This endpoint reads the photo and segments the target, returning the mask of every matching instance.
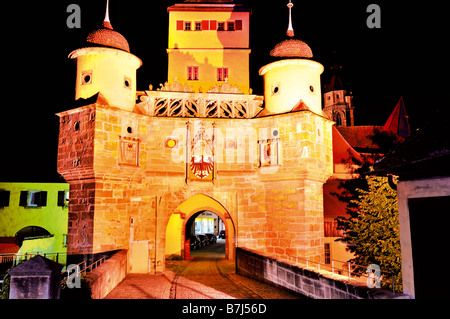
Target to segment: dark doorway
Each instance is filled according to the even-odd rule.
[[[19,246],[22,246],[23,240],[26,238],[41,237],[48,236],[52,235],[47,230],[41,227],[37,226],[27,226],[29,227],[25,227],[20,230],[15,234],[16,240]]]
[[[206,211],[202,211],[196,214],[195,214],[186,222],[185,237],[185,258],[187,259],[199,257],[212,258],[225,258],[225,254],[226,238],[221,238],[220,236],[221,230],[226,230],[223,221],[214,213]]]
[[[447,286],[445,278],[445,269],[444,265],[446,258],[446,245],[448,238],[448,232],[450,225],[450,197],[437,197],[409,199],[408,202],[410,217],[411,239],[413,261],[415,296],[416,299],[450,299],[450,291]],[[441,269],[436,269],[437,265],[441,265]]]

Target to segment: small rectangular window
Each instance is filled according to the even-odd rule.
[[[199,78],[199,67],[197,66],[188,66],[187,69],[187,79],[190,80],[198,80]]]
[[[0,190],[0,208],[3,207],[8,207],[10,202],[10,191],[2,190]]]
[[[198,31],[202,31],[202,22],[195,22],[195,30]]]
[[[235,31],[235,23],[234,21],[232,22],[228,22],[227,31]]]
[[[185,22],[184,26],[184,30],[186,31],[190,31],[192,30],[191,26],[191,22]]]
[[[19,205],[23,207],[29,208],[33,208],[44,207],[47,205],[47,192],[45,191],[21,191],[20,200]]]
[[[330,245],[329,243],[325,243],[324,245],[325,255],[325,264],[331,264],[331,250]]]
[[[177,29],[178,31],[182,31],[184,28],[184,21],[182,20],[178,20],[177,23]]]
[[[218,22],[218,26],[217,31],[225,31],[225,22]]]
[[[69,191],[58,191],[58,199],[57,206],[62,207],[66,207],[68,205],[69,201]]]
[[[228,77],[228,68],[218,68],[217,71],[217,80],[220,81],[225,81]]]
[[[243,21],[241,20],[236,20],[235,23],[235,29],[236,31],[240,31],[243,30]]]

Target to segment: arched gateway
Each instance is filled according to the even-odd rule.
[[[203,211],[208,211],[217,215],[224,222],[226,233],[226,239],[225,254],[227,259],[234,260],[235,234],[235,226],[227,210],[221,203],[210,197],[202,194],[198,194],[188,199],[178,206],[176,210],[172,213],[166,228],[166,235],[165,252],[166,258],[182,257],[183,259],[189,256],[189,236],[186,236],[186,226],[194,216]]]

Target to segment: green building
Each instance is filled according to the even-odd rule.
[[[68,206],[69,184],[65,183],[4,183],[0,182],[0,254],[10,253],[25,254],[35,253],[46,254],[59,253],[59,262],[64,263],[65,259],[68,221]]]

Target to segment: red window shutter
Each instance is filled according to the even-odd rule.
[[[209,30],[209,21],[207,20],[203,20],[202,23],[202,30]]]
[[[177,30],[181,30],[180,31],[184,30],[184,21],[182,20],[177,20]]]
[[[228,79],[228,68],[223,68],[223,79],[225,82],[225,79]]]
[[[217,68],[217,79],[218,81],[222,81],[222,68]]]
[[[235,23],[235,30],[237,31],[241,31],[243,28],[243,21],[241,20],[236,20]]]
[[[215,20],[210,20],[210,30],[217,30],[217,21]]]
[[[188,66],[187,69],[188,77],[187,75],[188,80],[192,80],[192,66]]]

